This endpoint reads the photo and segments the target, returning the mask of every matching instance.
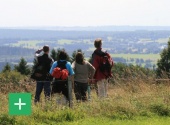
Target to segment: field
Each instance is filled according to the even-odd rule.
[[[51,101],[45,103],[43,93],[41,97],[42,101],[37,105],[32,104],[32,116],[8,116],[8,92],[32,92],[32,100],[34,99],[35,83],[26,79],[20,82],[19,86],[14,84],[7,84],[5,85],[1,83],[0,86],[1,90],[0,95],[1,96],[0,103],[0,125],[49,125],[85,125],[118,125],[168,125],[170,122],[170,82],[156,83],[154,79],[149,77],[142,78],[139,75],[138,78],[118,79],[114,80],[109,86],[108,98],[99,99],[96,95],[93,89],[92,92],[92,100],[87,102],[77,103],[74,98],[72,108],[70,108],[66,105],[62,105],[56,104],[55,98]]]
[[[140,62],[141,67],[142,66],[144,67],[145,66],[147,61],[151,62],[150,63],[150,66],[149,66],[151,70],[153,67],[153,65],[156,65],[158,60],[159,58],[160,60],[160,54],[112,54],[110,55],[114,58],[112,59],[119,57],[117,58],[121,58],[125,59],[127,64],[129,64],[127,63],[135,65],[138,64]],[[141,61],[142,59],[143,61],[142,63]],[[137,63],[137,59],[138,61],[138,63]]]
[[[131,58],[138,59],[136,58],[141,59],[148,60],[149,59],[154,61],[158,61],[156,60],[160,59],[160,54],[112,54],[110,55],[114,58],[115,57],[121,57],[125,59],[129,59]]]
[[[38,46],[37,45],[38,43],[42,43],[45,41],[31,40],[29,41],[19,41],[16,43],[11,44],[11,46],[17,47],[30,48],[37,48]]]

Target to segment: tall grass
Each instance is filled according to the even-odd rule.
[[[8,84],[2,86],[7,88],[0,92],[0,125],[31,125],[40,124],[38,125],[45,124],[43,125],[49,124],[54,125],[65,124],[65,125],[69,124],[80,125],[80,124],[84,125],[88,124],[93,125],[97,124],[102,125],[107,124],[105,125],[118,124],[135,124],[135,120],[139,124],[151,124],[155,123],[156,125],[161,123],[166,124],[166,122],[161,122],[165,120],[165,121],[170,122],[170,86],[168,81],[165,83],[159,83],[159,84],[155,81],[153,75],[152,77],[144,75],[145,74],[141,74],[134,77],[129,76],[125,78],[116,77],[109,85],[108,98],[97,98],[94,90],[92,90],[92,97],[91,101],[81,103],[77,103],[75,99],[73,101],[73,106],[74,107],[70,108],[66,105],[60,105],[56,104],[55,98],[51,101],[45,102],[43,93],[42,92],[41,102],[37,105],[32,104],[32,116],[8,116],[8,92],[22,92],[26,91],[32,93],[32,100],[34,96],[35,86],[35,82],[24,80],[19,82],[14,89],[14,84]]]

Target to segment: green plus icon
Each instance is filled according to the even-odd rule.
[[[30,115],[31,113],[31,94],[29,93],[10,93],[9,96],[9,114],[12,115]]]

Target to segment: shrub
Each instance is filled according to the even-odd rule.
[[[18,84],[19,81],[24,79],[26,77],[22,75],[18,72],[14,71],[12,71],[8,72],[10,71],[5,71],[7,72],[0,73],[0,84],[13,83]]]
[[[0,116],[0,125],[15,125],[17,123],[15,117],[11,117],[7,115],[4,114]]]
[[[6,72],[0,73],[0,84],[6,84],[11,83],[18,84],[19,81],[24,79],[26,77],[22,75],[18,72],[14,71],[9,71],[11,72],[7,71]]]
[[[170,116],[170,109],[166,107],[162,104],[153,104],[155,105],[151,105],[150,108],[151,111],[159,115],[160,116]]]

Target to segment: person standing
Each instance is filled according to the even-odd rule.
[[[76,55],[76,59],[72,64],[72,68],[73,68],[75,73],[74,80],[74,90],[75,96],[77,101],[86,101],[87,99],[86,92],[87,94],[88,83],[89,79],[92,79],[94,75],[95,71],[95,69],[88,61],[84,60],[84,57],[82,53],[80,52],[79,51]]]
[[[71,63],[67,61],[66,62],[67,57],[67,53],[66,52],[62,50],[61,52],[60,50],[59,56],[59,60],[54,62],[50,70],[50,74],[54,77],[55,75],[60,78],[55,78],[54,82],[53,82],[51,95],[53,95],[55,93],[62,94],[64,95],[66,100],[69,101],[68,88],[68,82],[68,76],[72,76],[72,80],[73,78],[74,72],[71,66]],[[61,70],[55,73],[57,74],[54,74],[55,69],[57,71],[57,69]],[[62,79],[62,74],[63,76],[63,78],[66,77],[65,79]],[[69,75],[67,76],[67,71],[68,73],[68,74]],[[65,72],[64,73],[64,74],[61,73]]]
[[[51,89],[50,86],[50,78],[49,71],[53,62],[53,59],[48,55],[50,50],[49,46],[47,45],[46,44],[43,48],[35,52],[35,58],[37,62],[36,67],[39,67],[40,68],[40,72],[36,74],[39,79],[35,82],[37,82],[36,85],[36,89],[34,102],[36,103],[40,101],[40,96],[43,89],[44,89],[44,93],[46,100],[49,100],[50,98]],[[40,53],[43,52],[43,54]]]
[[[92,65],[95,67],[96,71],[94,76],[94,80],[93,83],[95,83],[95,88],[98,96],[101,97],[107,97],[108,93],[107,95],[108,83],[108,78],[111,77],[112,77],[111,69],[113,66],[113,61],[109,53],[108,53],[102,49],[102,40],[103,39],[99,38],[94,41],[94,45],[96,49],[94,51],[92,55]]]

